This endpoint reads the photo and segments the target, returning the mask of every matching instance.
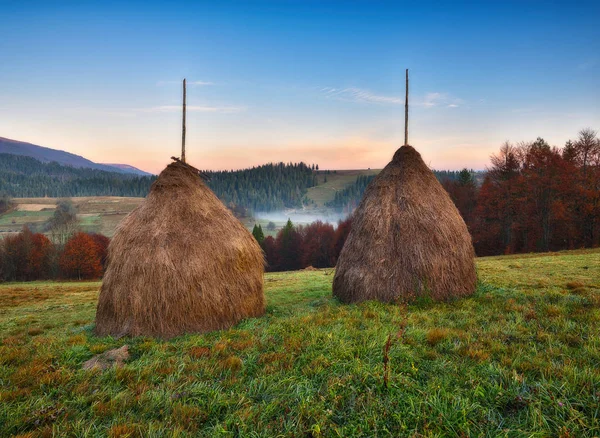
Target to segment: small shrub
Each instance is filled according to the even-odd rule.
[[[434,346],[445,340],[448,336],[449,332],[446,328],[433,328],[427,332],[426,337],[427,342],[430,346]]]
[[[190,348],[188,352],[189,356],[196,359],[209,356],[211,352],[209,348],[205,347],[193,346],[195,347]]]
[[[243,362],[239,357],[235,356],[230,356],[220,362],[220,365],[222,369],[227,370],[236,371],[242,368],[243,366]]]
[[[28,335],[32,336],[36,336],[41,334],[45,331],[43,329],[35,327],[36,328],[31,328],[27,330]]]
[[[586,285],[579,281],[571,281],[566,284],[567,289],[573,290],[576,289],[584,287]]]

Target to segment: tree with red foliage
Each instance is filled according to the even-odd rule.
[[[318,268],[332,267],[335,263],[334,245],[335,237],[335,232],[334,227],[330,224],[318,220],[310,224],[301,228],[300,232],[302,237],[301,254],[301,261],[302,267],[306,267],[310,266]]]
[[[336,229],[335,232],[333,247],[333,265],[337,264],[337,260],[346,240],[351,228],[352,217],[350,216],[344,220],[340,220]]]
[[[590,247],[600,245],[600,141],[597,137],[597,131],[587,128],[579,132],[579,137],[573,144],[573,150],[574,160],[579,169],[576,176],[576,194],[572,199],[574,212],[576,220],[576,226],[580,239],[581,246]]]
[[[479,202],[475,210],[476,218],[473,227],[474,243],[478,255],[482,255],[514,252],[516,244],[515,239],[516,219],[518,211],[518,205],[517,201],[521,187],[520,181],[521,159],[519,149],[507,142],[502,146],[499,154],[491,156],[492,166],[488,170],[479,194]]]
[[[68,240],[60,257],[59,263],[61,271],[65,277],[75,279],[91,279],[100,278],[102,271],[102,267],[100,258],[97,247],[92,237],[86,233],[81,232],[77,232]]]
[[[28,281],[48,278],[51,274],[51,267],[52,255],[54,251],[54,246],[44,234],[32,233],[29,228],[25,227],[19,234],[6,237],[3,242],[3,254],[2,267],[3,275],[7,280]]]
[[[457,180],[446,179],[441,182],[443,186],[449,194],[455,205],[459,211],[470,231],[473,225],[477,200],[477,189],[473,175],[473,172],[465,168],[460,172]]]
[[[106,268],[107,256],[108,250],[108,246],[110,242],[110,239],[102,234],[97,233],[93,233],[89,235],[94,241],[101,263],[103,270]]]
[[[53,275],[51,264],[55,250],[54,244],[43,234],[39,233],[31,234],[31,248],[27,260],[28,279],[44,279],[51,278]]]
[[[277,250],[277,245],[275,239],[271,236],[267,236],[263,241],[262,246],[265,256],[267,264],[267,271],[277,271],[279,267],[279,258]]]

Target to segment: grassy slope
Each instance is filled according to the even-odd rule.
[[[41,283],[0,285],[0,436],[22,433],[88,436],[272,436],[412,436],[458,436],[592,436],[600,434],[600,254],[598,250],[544,255],[486,258],[478,260],[480,284],[474,297],[443,304],[422,302],[405,307],[371,302],[358,305],[340,305],[329,296],[333,270],[266,274],[267,315],[247,321],[230,330],[203,335],[190,335],[172,340],[95,338],[91,332],[99,283]],[[129,343],[133,356],[125,367],[100,373],[80,370],[81,363],[97,353]],[[406,323],[405,336],[393,343],[389,353],[391,368],[389,388],[383,386],[382,348],[389,334],[395,334]]]
[[[308,189],[307,197],[315,201],[318,207],[323,207],[325,203],[333,200],[336,192],[341,190],[346,187],[355,182],[359,175],[372,175],[377,174],[380,170],[369,169],[367,170],[337,170],[336,173],[325,174],[324,171],[319,172],[318,179],[318,185]],[[323,181],[327,178],[327,182]]]

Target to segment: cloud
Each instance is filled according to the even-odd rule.
[[[241,106],[203,106],[187,105],[185,109],[189,112],[220,113],[225,114],[229,114],[242,112],[246,110],[246,108]],[[162,106],[157,106],[148,108],[144,108],[138,109],[139,112],[154,113],[162,113],[179,112],[183,109],[181,105],[164,105]]]
[[[350,87],[341,89],[326,87],[321,89],[321,92],[328,98],[333,98],[344,101],[363,103],[394,104],[402,104],[405,100],[401,97],[391,96],[379,95],[367,90],[354,87]]]
[[[320,90],[326,97],[348,102],[364,103],[385,104],[402,105],[406,102],[404,97],[382,95],[376,94],[368,90],[355,87],[341,88],[323,87]],[[410,105],[428,108],[443,106],[450,108],[456,108],[465,102],[461,99],[450,96],[448,93],[436,92],[429,92],[422,97],[418,97],[410,101]]]
[[[456,108],[462,105],[464,102],[463,100],[449,95],[448,93],[436,92],[430,92],[423,97],[418,99],[413,103],[414,105],[426,108],[440,107],[443,106],[447,108]]]

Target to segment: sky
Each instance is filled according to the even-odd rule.
[[[600,2],[484,1],[480,2],[274,1],[165,2],[19,1],[0,0],[0,136],[75,153],[97,162],[129,164],[157,174],[181,149],[181,79],[188,80],[187,161],[202,169],[238,169],[275,161],[317,163],[321,169],[383,168],[404,140],[404,69],[410,69],[410,103],[409,142],[420,151],[426,163],[436,169],[484,168],[503,142],[531,141],[540,136],[559,147],[587,126],[600,131]]]

